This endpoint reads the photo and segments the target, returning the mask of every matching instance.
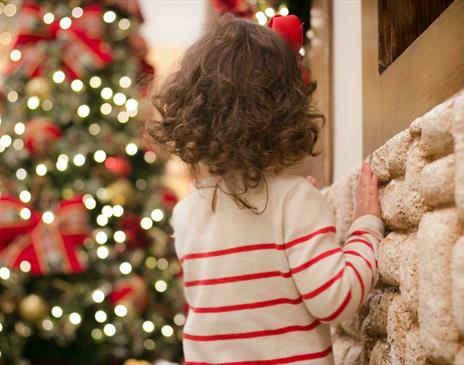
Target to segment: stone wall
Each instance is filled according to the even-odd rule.
[[[372,365],[403,364],[409,365],[442,364],[464,365],[464,146],[464,90],[411,123],[409,128],[394,137],[367,158],[381,182],[380,198],[386,229],[386,236],[379,246],[378,254],[379,282],[358,315],[353,319],[334,328],[334,351],[337,365],[366,364]],[[324,192],[334,210],[340,241],[351,223],[358,168],[353,173],[336,182]]]

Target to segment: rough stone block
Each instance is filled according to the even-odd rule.
[[[418,296],[418,284],[417,261],[417,250],[416,233],[411,233],[403,243],[402,248],[402,258],[399,271],[400,287],[401,296],[405,305],[412,314],[417,318],[417,310],[419,301]]]
[[[460,365],[464,364],[464,346],[462,346],[458,351],[455,357],[454,365]]]
[[[362,332],[373,335],[382,336],[387,336],[387,327],[388,309],[396,294],[394,293],[378,293],[371,296],[369,300],[369,313],[366,317],[363,323],[362,328]]]
[[[453,312],[455,322],[462,336],[464,337],[464,236],[461,236],[457,241],[454,246],[452,252],[451,272],[452,284],[452,290]]]
[[[431,365],[431,362],[427,359],[427,354],[420,341],[420,337],[419,330],[416,325],[405,335],[405,353],[404,364],[407,365],[411,364],[418,365]]]
[[[406,229],[414,227],[419,223],[421,217],[426,210],[426,207],[422,200],[420,193],[417,191],[409,189],[409,185],[403,181],[396,180],[392,180],[385,188],[380,196],[380,200],[382,209],[383,217],[387,227],[393,230],[398,229]]]
[[[360,360],[361,348],[360,344],[351,338],[346,336],[340,336],[334,339],[334,352],[333,352],[335,364],[342,365],[360,365]]]
[[[388,310],[387,329],[387,342],[389,345],[389,350],[391,362],[395,364],[404,364],[405,360],[406,344],[405,339],[413,324],[413,318],[402,300],[400,295],[397,294],[390,305]]]
[[[371,355],[370,353],[369,365],[390,365],[391,363],[389,359],[388,347],[387,343],[383,340],[379,340],[375,345],[372,350]]]
[[[375,151],[372,155],[370,163],[374,173],[378,176],[381,182],[385,182],[394,178],[404,175],[406,156],[413,139],[409,130],[405,130],[392,138],[384,145]]]
[[[423,199],[426,204],[431,207],[437,207],[441,205],[447,205],[454,202],[454,172],[455,158],[454,153],[445,157],[439,159],[425,166],[422,171],[421,176],[421,190]]]
[[[402,258],[402,246],[407,237],[407,234],[395,232],[392,232],[385,237],[379,244],[378,249],[378,268],[382,281],[390,285],[399,286],[400,284],[400,270]]]
[[[420,141],[421,146],[427,155],[437,157],[447,155],[453,151],[453,138],[451,132],[454,110],[453,106],[454,106],[453,100],[449,100],[433,108],[420,118],[420,123],[421,134]]]
[[[452,130],[454,142],[455,160],[455,179],[454,183],[455,193],[455,201],[462,221],[464,221],[464,92],[461,92],[455,104],[455,112]]]
[[[451,258],[453,246],[460,234],[461,227],[456,209],[450,208],[426,213],[421,220],[417,234],[417,243],[419,298],[418,316],[420,327],[420,336],[422,344],[429,354],[438,361],[451,364],[458,348],[459,332],[454,320],[452,313],[451,284]]]

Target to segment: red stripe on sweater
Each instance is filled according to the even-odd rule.
[[[374,281],[374,271],[371,264],[363,255],[356,251],[348,250],[343,252],[346,254],[356,256],[361,258],[366,264],[371,272],[372,276],[372,280],[371,281],[373,285]]]
[[[317,318],[319,321],[324,322],[329,322],[335,320],[343,311],[351,300],[351,290],[350,290],[345,298],[343,302],[340,306],[335,312],[328,316],[323,318]]]
[[[259,302],[247,303],[225,306],[213,307],[190,307],[191,311],[197,313],[214,313],[234,311],[245,310],[265,307],[283,304],[289,304],[294,305],[298,304],[302,302],[302,297],[291,299],[293,298],[280,298],[264,301]]]
[[[212,257],[244,252],[258,250],[274,249],[279,250],[284,250],[311,239],[316,236],[322,234],[336,231],[336,228],[332,226],[328,227],[325,227],[318,230],[302,237],[293,240],[287,243],[282,244],[272,243],[262,243],[252,244],[228,248],[226,249],[212,251],[187,254],[180,259],[181,264],[186,260]]]
[[[335,276],[322,285],[316,289],[308,293],[303,295],[303,299],[308,300],[306,299],[311,299],[322,293],[343,276],[344,269],[341,269]]]
[[[356,230],[352,232],[351,235],[352,236],[359,235],[372,234],[367,231],[363,230]]]
[[[291,269],[291,273],[294,274],[299,272],[311,266],[321,260],[332,255],[342,251],[342,249],[340,248],[336,248],[334,249],[328,250],[311,259],[305,263],[301,264],[301,265]]]
[[[361,288],[361,298],[360,303],[358,309],[362,304],[364,299],[365,289],[363,281],[361,276],[359,272],[356,268],[351,262],[347,261],[345,265],[351,268],[352,268],[355,274],[356,275]]]
[[[357,238],[358,239],[353,239],[348,241],[343,245],[346,246],[352,243],[361,243],[367,245],[374,253],[374,248],[371,242],[370,242],[366,240]]]
[[[185,362],[185,365],[269,365],[286,364],[299,361],[319,359],[328,356],[332,351],[332,346],[322,351],[305,354],[292,356],[283,358],[270,359],[266,360],[256,360],[248,361],[230,362],[212,363],[202,362],[191,362],[189,361]]]
[[[185,282],[185,286],[187,287],[203,285],[212,285],[243,281],[253,280],[266,278],[277,277],[289,278],[293,274],[297,273],[309,267],[325,258],[342,251],[341,248],[336,248],[324,252],[314,258],[299,266],[292,268],[288,272],[274,271],[263,272],[239,275],[219,278],[205,279],[194,280]]]
[[[228,340],[245,339],[260,337],[277,335],[284,334],[292,332],[301,331],[308,331],[312,330],[318,326],[321,323],[317,320],[307,325],[297,325],[279,328],[271,330],[266,330],[246,332],[236,333],[223,334],[211,335],[197,335],[189,334],[185,332],[183,334],[183,338],[187,340],[199,342]]]

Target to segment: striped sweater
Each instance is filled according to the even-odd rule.
[[[211,200],[214,189],[208,183],[209,179],[202,180],[202,187],[195,190],[175,206],[171,220],[174,231],[176,253],[182,265],[185,297],[189,307],[183,335],[184,356],[187,365],[228,364],[333,364],[329,324],[341,322],[355,314],[378,279],[376,253],[378,241],[383,237],[383,222],[373,215],[366,215],[357,219],[350,228],[343,246],[335,241],[335,226],[333,214],[320,192],[302,177],[272,174],[267,176],[269,201],[264,213],[257,215],[248,210],[239,209],[228,195],[218,190],[216,212],[211,210]],[[249,194],[249,199],[260,209],[266,204],[266,193],[264,188]]]

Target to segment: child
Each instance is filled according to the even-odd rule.
[[[204,36],[188,49],[179,68],[168,81],[162,93],[152,100],[161,117],[151,123],[151,134],[155,141],[187,163],[196,177],[196,189],[176,205],[172,218],[176,253],[182,265],[185,295],[189,310],[183,336],[183,346],[186,364],[333,364],[329,324],[343,321],[355,314],[377,281],[376,254],[378,241],[383,237],[383,224],[379,217],[378,181],[365,163],[360,175],[355,218],[342,248],[335,240],[334,217],[321,193],[304,178],[282,173],[284,167],[294,166],[312,152],[318,136],[318,121],[321,117],[310,106],[311,87],[304,84],[297,50],[287,44],[288,40],[271,29],[225,14]],[[279,18],[279,29],[285,29],[295,21],[291,16]]]

